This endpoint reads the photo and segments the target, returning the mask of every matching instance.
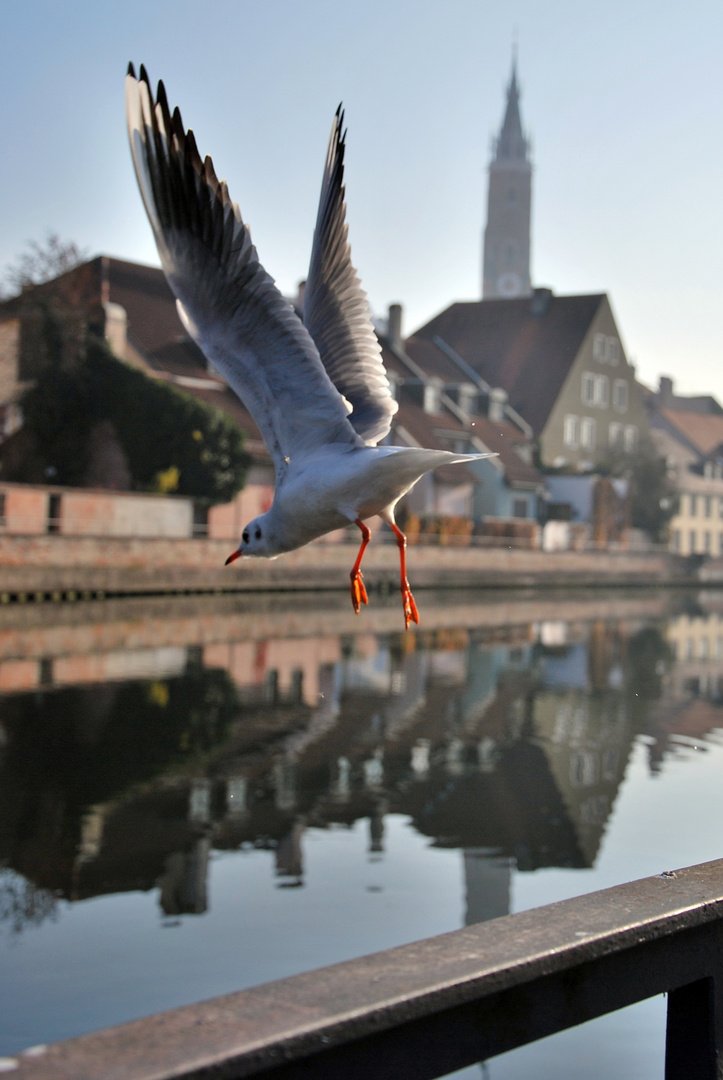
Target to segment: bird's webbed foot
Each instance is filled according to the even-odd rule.
[[[351,572],[350,576],[351,582],[351,598],[355,613],[359,614],[361,604],[368,605],[368,595],[365,587],[361,570],[356,570]]]
[[[419,616],[416,604],[408,582],[406,580],[402,582],[401,591],[404,615],[405,623],[405,629],[409,628],[411,621],[419,625]]]

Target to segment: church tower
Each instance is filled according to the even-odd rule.
[[[487,223],[484,235],[483,270],[483,299],[525,296],[531,294],[530,267],[530,228],[532,167],[529,157],[529,144],[522,129],[519,107],[519,90],[517,81],[516,56],[513,56],[512,73],[507,92],[506,110],[500,133],[494,144],[493,157],[489,166],[489,182]]]

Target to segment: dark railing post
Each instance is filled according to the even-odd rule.
[[[720,1020],[721,1009],[719,981],[712,977],[699,980],[671,991],[668,997],[666,1043],[665,1080],[722,1080],[723,1048],[720,1044],[721,1029]]]

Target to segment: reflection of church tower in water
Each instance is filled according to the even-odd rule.
[[[531,291],[530,270],[530,228],[532,167],[529,157],[529,143],[523,132],[520,115],[516,60],[514,56],[503,124],[494,145],[493,157],[489,166],[489,180],[487,222],[484,234],[483,271],[483,299],[506,298],[529,295]]]

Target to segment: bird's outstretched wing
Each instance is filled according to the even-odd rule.
[[[346,219],[344,172],[345,131],[343,127],[344,115],[340,105],[333,124],[327,154],[309,271],[304,298],[304,322],[318,348],[323,364],[336,387],[352,406],[349,422],[366,443],[375,444],[387,435],[397,408],[381,358],[381,350],[372,326],[367,298],[352,262]]]
[[[200,158],[192,131],[185,131],[177,108],[171,116],[162,82],[154,100],[145,68],[137,79],[131,65],[126,80],[126,102],[129,136],[136,175],[166,275],[185,327],[211,362],[221,372],[252,414],[274,461],[279,484],[293,456],[329,443],[360,445],[362,441],[350,425],[347,406],[322,365],[317,348],[299,318],[262,267],[237,205],[231,202],[225,181],[218,181],[210,157]]]

